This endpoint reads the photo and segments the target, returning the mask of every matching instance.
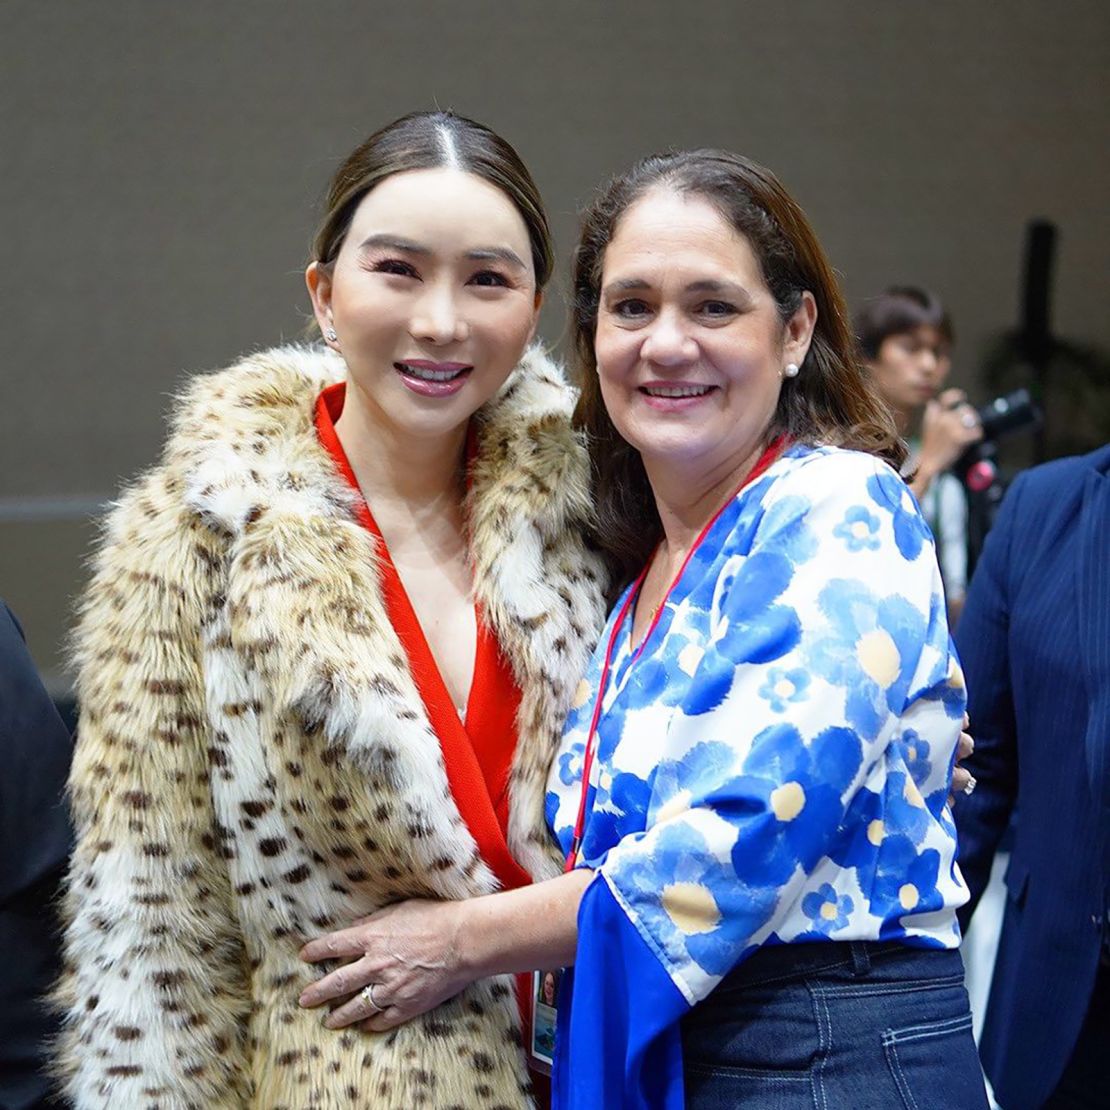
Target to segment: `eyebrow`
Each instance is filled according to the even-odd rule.
[[[411,240],[387,234],[375,234],[367,237],[360,246],[360,250],[368,248],[382,248],[396,250],[409,254],[426,255],[431,253],[429,248]]]
[[[396,250],[404,253],[425,256],[432,253],[431,248],[412,240],[388,234],[375,234],[367,237],[362,243],[360,249],[378,249]],[[517,253],[510,248],[502,246],[482,246],[466,251],[464,257],[470,261],[501,261],[518,269],[527,269],[526,264]]]
[[[507,247],[492,246],[476,248],[466,252],[465,256],[468,260],[477,261],[500,261],[520,269],[527,269],[526,264],[515,251]]]
[[[685,285],[684,291],[688,293],[728,293],[750,300],[750,294],[743,287],[733,282],[710,279],[701,279]],[[645,278],[630,277],[613,281],[603,289],[603,293],[607,295],[624,292],[649,290],[653,286]]]

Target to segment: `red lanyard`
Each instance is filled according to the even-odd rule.
[[[574,870],[584,834],[586,815],[586,805],[591,771],[597,744],[597,730],[617,639],[632,606],[635,602],[658,548],[657,547],[628,592],[610,632],[602,667],[583,759],[581,794],[571,850],[568,855],[565,868],[567,872]],[[668,599],[682,577],[690,560],[714,524],[743,489],[767,470],[788,445],[787,437],[780,435],[769,444],[745,479],[713,515],[700,532],[686,555],[680,568],[669,586],[628,666],[633,666],[640,656],[660,620]]]

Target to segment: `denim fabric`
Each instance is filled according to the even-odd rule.
[[[988,1104],[971,1028],[971,1018],[959,951],[911,948],[897,943],[832,942],[791,945],[762,950],[729,975],[712,994],[683,1020],[686,1099],[687,1110],[802,1110],[985,1110]]]

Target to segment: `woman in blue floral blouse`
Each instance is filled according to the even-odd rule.
[[[804,214],[771,173],[734,154],[699,151],[649,158],[607,187],[587,215],[575,267],[576,340],[584,378],[578,417],[590,440],[598,505],[597,537],[625,585],[572,709],[550,780],[548,818],[568,857],[567,875],[525,890],[450,904],[404,903],[310,949],[309,958],[368,954],[407,944],[397,1020],[426,1008],[478,975],[568,964],[559,1003],[554,1102],[559,1107],[985,1108],[962,973],[955,910],[966,898],[947,799],[965,701],[961,671],[950,644],[933,541],[897,468],[905,450],[859,369],[838,285]],[[336,994],[362,985],[337,971]]]

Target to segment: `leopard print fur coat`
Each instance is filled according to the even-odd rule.
[[[451,798],[441,752],[380,595],[372,537],[356,522],[350,492],[314,433],[314,398],[343,372],[339,358],[316,348],[293,346],[267,351],[193,383],[180,401],[163,460],[123,495],[109,518],[76,634],[81,721],[70,787],[78,837],[66,894],[66,968],[57,993],[66,1018],[57,1061],[70,1100],[83,1108],[322,1110],[346,1108],[514,1108],[532,1105],[509,978],[478,981],[456,998],[389,1034],[323,1029],[320,1012],[299,1009],[297,995],[318,973],[296,955],[304,941],[404,897],[466,898],[498,888]],[[588,462],[568,418],[575,397],[556,366],[532,350],[478,417],[478,445],[468,502],[475,592],[522,686],[518,745],[511,771],[508,842],[518,861],[538,880],[560,871],[542,816],[546,774],[560,726],[604,618],[604,571],[581,537],[589,513]]]

